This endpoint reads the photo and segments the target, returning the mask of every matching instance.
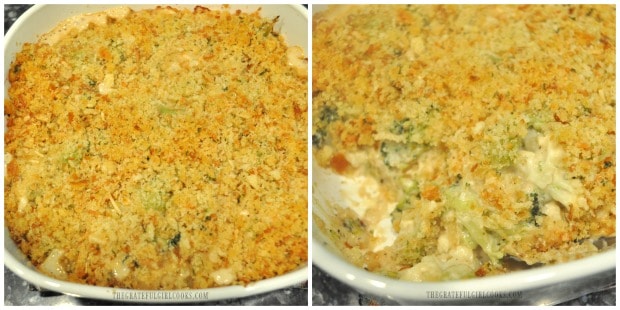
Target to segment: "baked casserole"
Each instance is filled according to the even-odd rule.
[[[313,159],[322,167],[342,177],[340,193],[345,198],[344,207],[325,205],[315,209],[313,220],[348,261],[361,268],[395,278],[416,281],[439,281],[480,277],[577,259],[615,247],[615,170],[616,164],[615,141],[615,5],[335,5],[313,16],[312,133]]]
[[[278,20],[261,18],[260,10],[252,13],[196,7],[193,11],[168,7],[137,11],[122,7],[108,11],[71,18],[40,38],[39,42],[25,44],[10,66],[8,98],[5,102],[5,223],[14,242],[38,269],[55,278],[86,284],[138,289],[169,289],[200,288],[244,284],[281,275],[307,263],[307,63],[301,47],[287,46],[276,28]]]

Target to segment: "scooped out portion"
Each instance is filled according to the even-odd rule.
[[[320,229],[349,262],[376,273],[412,281],[438,281],[479,277],[582,258],[615,247],[615,10],[613,6],[503,5],[356,5],[331,7],[313,17],[313,158],[321,168],[314,172],[335,174],[340,180],[341,201],[323,207],[313,217]]]

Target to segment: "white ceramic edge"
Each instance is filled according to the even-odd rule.
[[[101,287],[64,281],[52,278],[41,273],[18,256],[5,248],[7,244],[17,250],[5,227],[5,245],[4,262],[6,267],[25,280],[38,287],[77,297],[140,303],[167,303],[213,301],[235,298],[241,298],[289,287],[303,282],[308,279],[308,269],[307,265],[283,275],[250,283],[246,286],[239,285],[204,289],[160,290],[146,290],[126,289],[107,287]]]
[[[418,283],[402,281],[366,271],[347,262],[338,254],[323,244],[324,237],[316,237],[321,235],[320,229],[313,224],[312,257],[312,262],[323,270],[343,283],[362,291],[400,301],[429,301],[427,291],[456,291],[460,290],[477,291],[492,291],[515,292],[535,289],[560,283],[572,281],[616,268],[616,249],[611,250],[578,260],[529,270],[517,271],[503,275],[456,281]],[[327,9],[328,5],[322,4],[311,5],[313,14]],[[313,179],[313,191],[315,184]]]
[[[557,284],[583,279],[616,268],[616,248],[589,257],[569,262],[521,271],[516,271],[501,275],[455,281],[435,282],[411,282],[394,279],[369,272],[346,261],[332,245],[330,240],[326,237],[313,221],[312,230],[312,259],[313,263],[338,280],[362,291],[389,298],[404,303],[415,302],[436,303],[449,301],[449,299],[431,300],[427,297],[427,292],[434,291],[447,291],[522,292]],[[312,166],[312,176],[313,218],[330,218],[329,210],[342,204],[344,199],[340,193],[340,186],[342,178],[329,170],[321,168],[314,160]]]
[[[385,296],[391,299],[402,301],[429,301],[427,291],[454,291],[519,292],[572,281],[599,273],[614,269],[616,265],[616,249],[611,250],[575,261],[528,270],[511,272],[507,274],[466,280],[438,282],[409,282],[390,278],[366,271],[347,262],[340,256],[329,249],[317,238],[313,237],[313,246],[312,259],[313,263],[338,280],[359,290],[380,296]],[[315,232],[319,231],[318,227],[312,226]]]
[[[5,226],[4,231],[4,265],[20,277],[38,287],[78,297],[141,303],[169,303],[211,301],[245,297],[268,292],[292,286],[308,280],[308,264],[304,266],[280,276],[254,282],[244,286],[239,285],[204,289],[172,290],[139,290],[102,287],[81,284],[58,280],[42,274],[28,263],[14,243]],[[35,27],[31,24],[27,24],[28,20],[47,5],[35,5],[19,17],[6,33],[4,43],[4,80],[5,90],[4,94],[6,99],[8,86],[8,69],[14,55],[21,47],[24,42],[32,42],[40,33],[31,33],[27,35],[20,33],[24,26]],[[278,24],[285,24],[288,18],[303,18],[306,22],[306,27],[281,28],[281,32],[288,44],[301,46],[307,54],[308,31],[307,27],[308,15],[307,9],[300,4],[284,5],[291,10],[290,15],[280,17]],[[94,12],[119,5],[68,5],[65,14],[53,20],[38,19],[36,28],[49,29],[61,20],[83,12]],[[258,5],[230,5],[230,9],[241,9],[245,11],[255,11],[258,7],[262,7],[265,18],[277,15],[265,8],[272,6],[267,4],[263,5]],[[128,5],[134,9],[140,9],[154,7],[154,5]],[[220,5],[205,5],[205,6],[219,9]],[[195,7],[191,5],[173,5],[177,7]],[[79,6],[85,10],[77,9]],[[20,40],[14,39],[19,36]]]

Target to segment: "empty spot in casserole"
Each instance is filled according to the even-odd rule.
[[[386,275],[414,281],[435,281],[478,277],[507,271],[502,261],[507,257],[532,265],[557,263],[597,253],[600,249],[592,245],[602,236],[615,236],[615,117],[613,54],[606,54],[608,33],[614,33],[614,6],[398,6],[348,6],[338,5],[316,14],[313,20],[313,150],[317,164],[339,175],[356,175],[356,186],[367,186],[368,190],[342,189],[349,196],[365,197],[345,200],[333,219],[328,217],[333,205],[321,206],[326,233],[348,260],[360,267]],[[392,244],[374,253],[372,241],[379,225],[367,219],[377,197],[373,185],[360,177],[373,178],[384,187],[395,191],[396,208],[387,216],[398,235]],[[577,17],[598,11],[601,18],[596,21]],[[393,201],[383,198],[384,204],[388,205]]]
[[[390,202],[382,191],[379,184],[374,178],[363,176],[358,176],[351,178],[341,178],[341,193],[347,207],[351,208],[372,232],[374,238],[372,248],[374,252],[379,251],[388,246],[392,245],[396,238],[396,234],[392,225],[390,214],[394,210],[396,203]]]

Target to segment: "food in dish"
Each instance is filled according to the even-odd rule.
[[[280,275],[304,265],[307,260],[307,82],[303,49],[287,45],[277,31],[278,20],[261,18],[260,11],[249,13],[196,7],[193,11],[162,7],[150,10],[134,11],[124,8],[70,19],[33,44],[25,44],[9,68],[9,98],[5,103],[5,223],[15,243],[37,268],[54,278],[93,285],[141,289],[203,288],[247,283]]]
[[[480,277],[581,258],[615,246],[615,6],[539,6],[375,5],[371,6],[333,6],[313,16],[313,159],[322,167],[340,176],[342,202],[319,206],[312,219],[348,261],[364,269],[396,278],[414,281],[436,281]]]

